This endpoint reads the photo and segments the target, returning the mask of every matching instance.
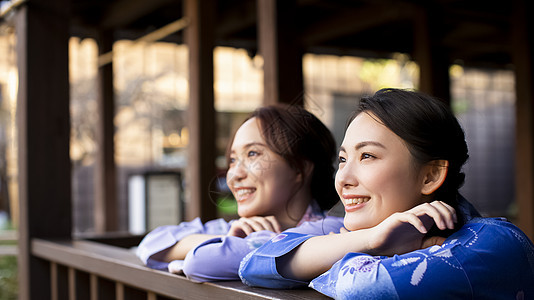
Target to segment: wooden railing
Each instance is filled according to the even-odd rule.
[[[168,299],[327,299],[327,297],[311,289],[291,290],[275,290],[249,287],[238,281],[232,281],[213,283],[196,283],[184,277],[160,271],[150,269],[144,266],[131,250],[86,240],[57,241],[38,239],[33,239],[31,245],[33,255],[50,263],[50,269],[51,299],[82,299],[95,300],[106,299],[129,300],[145,299],[149,300]]]

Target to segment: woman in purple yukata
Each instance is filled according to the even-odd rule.
[[[325,218],[325,212],[339,201],[334,188],[334,169],[333,164],[336,154],[336,146],[332,135],[322,122],[303,108],[284,105],[262,107],[251,114],[237,131],[227,151],[228,166],[227,183],[237,202],[240,219],[227,222],[221,218],[202,224],[199,218],[176,225],[158,227],[149,233],[138,246],[137,255],[148,267],[178,273],[184,272],[187,277],[199,281],[230,280],[240,280],[237,273],[240,261],[244,256],[284,230],[301,225],[308,221],[314,221]],[[337,224],[339,218],[329,217],[329,221],[318,225],[322,227],[326,224]],[[312,226],[306,225],[304,230],[315,230]],[[335,226],[324,230],[335,230]],[[333,223],[330,219],[337,219]]]
[[[447,107],[439,101],[420,93],[394,89],[385,89],[362,99],[347,129],[339,154],[339,168],[335,180],[335,187],[345,207],[344,223],[339,223],[340,229],[328,235],[318,232],[300,232],[298,228],[284,232],[245,257],[238,272],[245,284],[274,288],[290,288],[307,285],[330,297],[343,299],[534,299],[534,245],[522,231],[502,218],[481,218],[476,211],[457,191],[465,179],[461,169],[468,157],[464,133],[457,120]]]

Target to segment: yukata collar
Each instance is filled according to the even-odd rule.
[[[475,218],[477,218],[481,217],[481,215],[471,203],[464,198],[461,194],[457,194],[457,197],[458,209],[463,220],[463,224],[465,224]]]
[[[317,221],[323,219],[325,214],[324,213],[321,209],[318,204],[315,200],[312,200],[308,206],[303,216],[297,225],[298,226],[305,222],[310,222]]]

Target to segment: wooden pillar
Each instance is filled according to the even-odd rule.
[[[99,91],[98,96],[98,116],[97,133],[98,149],[96,157],[94,177],[95,177],[94,219],[95,231],[100,233],[118,230],[118,209],[116,184],[117,186],[115,159],[114,158],[114,139],[115,129],[114,124],[115,108],[113,78],[113,67],[112,62],[99,67],[98,76]],[[98,43],[99,55],[111,52],[113,44],[113,33],[109,31],[99,33]]]
[[[69,18],[69,0],[30,0],[16,9],[15,24],[17,43],[17,60],[19,76],[19,87],[17,104],[20,214],[18,267],[19,273],[19,299],[47,299],[51,296],[49,263],[35,257],[31,253],[31,239],[36,238],[70,238],[72,225],[71,200],[71,172],[69,152],[70,125],[68,60]]]
[[[516,159],[516,199],[518,207],[518,226],[532,239],[534,239],[534,156],[534,88],[532,84],[534,81],[534,22],[527,13],[533,11],[534,7],[531,1],[524,0],[518,0],[514,2],[515,6],[515,11],[513,19],[513,47],[511,47],[515,69],[516,93],[516,151],[515,155]]]
[[[435,8],[431,7],[421,7],[415,10],[414,19],[414,57],[420,68],[420,73],[419,90],[423,92],[436,97],[450,104],[450,97],[449,59],[440,42],[442,35],[442,30],[440,22],[441,18]]]
[[[209,187],[215,176],[215,118],[213,80],[214,21],[216,5],[215,0],[184,0],[184,11],[190,22],[184,33],[185,42],[189,50],[189,85],[190,93],[188,113],[188,124],[190,135],[190,139],[188,147],[187,185],[189,193],[186,206],[186,219],[189,220],[200,215],[203,220],[208,220],[216,217],[215,202],[210,197]]]
[[[304,101],[303,96],[304,89],[303,84],[302,55],[302,50],[296,29],[297,27],[295,23],[296,5],[294,0],[257,0],[258,32],[259,54],[263,55],[264,65],[264,104],[267,105],[281,102],[302,105]]]

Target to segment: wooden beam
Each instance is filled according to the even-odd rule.
[[[256,3],[253,1],[245,1],[241,2],[236,2],[236,5],[233,5],[221,12],[216,12],[221,15],[217,17],[218,23],[215,29],[215,33],[216,37],[226,39],[230,36],[240,31],[256,25],[257,20],[256,13]],[[227,2],[223,2],[225,6],[231,5],[231,2]]]
[[[116,168],[114,154],[114,140],[115,128],[114,124],[115,110],[113,79],[113,66],[111,62],[98,68],[98,81],[99,85],[97,102],[98,108],[97,139],[97,147],[94,177],[95,187],[94,210],[94,225],[96,233],[101,233],[118,230],[118,206]],[[112,31],[100,32],[97,42],[99,54],[108,53],[112,51],[114,41]]]
[[[532,84],[534,81],[534,22],[531,17],[527,15],[534,7],[531,1],[516,0],[514,10],[512,43],[514,66],[515,64],[516,90],[516,151],[515,155],[516,159],[516,201],[518,208],[518,225],[527,235],[530,239],[534,239],[534,130],[534,88]]]
[[[413,21],[414,33],[414,57],[420,68],[420,73],[419,90],[428,94],[437,97],[450,105],[450,89],[449,66],[449,58],[440,43],[443,34],[441,26],[439,13],[432,9],[421,7],[416,10]]]
[[[44,237],[70,238],[72,225],[71,198],[71,173],[69,151],[70,127],[68,57],[68,47],[70,16],[68,0],[32,0],[18,7],[15,13],[15,22],[17,45],[17,63],[19,78],[17,106],[18,143],[19,197],[20,206],[18,267],[19,273],[19,299],[37,299],[51,295],[50,284],[50,270],[48,262],[32,256],[30,242],[33,238]]]
[[[190,197],[186,201],[186,217],[187,221],[199,216],[204,220],[214,219],[217,215],[214,203],[210,197],[209,187],[215,176],[215,118],[213,80],[214,19],[216,4],[215,0],[184,0],[184,14],[191,22],[184,32],[186,44],[189,50],[189,87],[190,93],[188,113],[188,126],[190,134],[188,149],[189,154],[186,179]]]
[[[109,8],[103,13],[103,17],[99,23],[100,28],[105,29],[113,29],[113,28],[125,26],[135,21],[163,6],[171,3],[175,0],[152,0],[148,1],[144,0],[118,0],[110,2]]]
[[[297,24],[294,23],[295,19],[296,9],[294,0],[257,0],[258,22],[258,31],[259,53],[263,56],[264,62],[264,104],[266,105],[281,102],[303,105],[303,90],[302,49],[295,29]]]
[[[308,26],[302,34],[302,42],[305,47],[316,46],[328,41],[343,37],[389,23],[401,20],[405,20],[412,17],[414,8],[410,5],[404,4],[392,4],[385,10],[383,4],[371,5],[357,9],[348,10],[324,19]]]

